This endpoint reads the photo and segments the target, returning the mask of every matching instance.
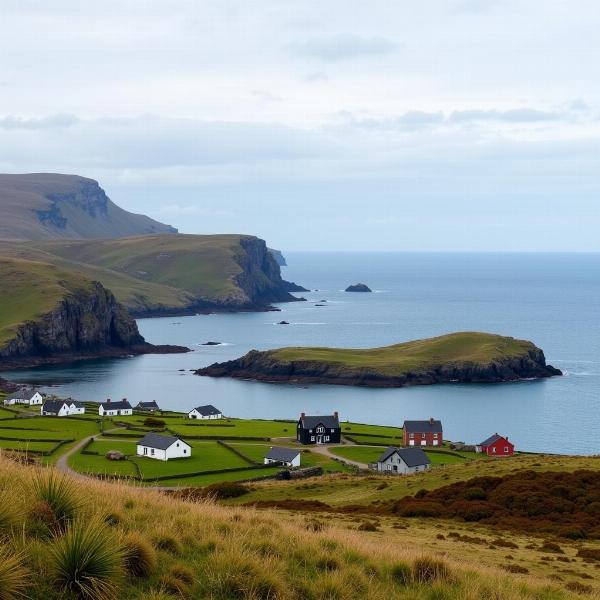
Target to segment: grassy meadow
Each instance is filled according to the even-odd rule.
[[[337,515],[325,520],[310,515],[216,505],[209,499],[181,499],[156,491],[95,480],[76,480],[47,468],[26,467],[0,457],[0,556],[0,599],[5,600],[27,597],[33,600],[201,599],[214,600],[348,600],[355,599],[386,600],[393,598],[412,600],[571,600],[585,596],[596,597],[598,571],[579,557],[577,546],[567,544],[561,549],[569,562],[557,562],[558,555],[542,550],[543,541],[525,536],[499,539],[488,532],[460,526],[449,529],[429,524],[408,524],[400,519],[358,519],[353,515]]]

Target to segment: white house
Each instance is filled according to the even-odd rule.
[[[112,402],[110,399],[105,402],[99,404],[99,416],[121,416],[132,415],[133,410],[129,402],[125,399],[117,402]]]
[[[264,459],[264,464],[280,463],[288,467],[299,467],[301,463],[301,453],[299,450],[281,447],[271,447]]]
[[[41,405],[43,402],[43,396],[38,390],[24,388],[4,398],[4,405],[24,404],[27,405]]]
[[[385,451],[379,458],[376,464],[376,470],[383,473],[402,474],[412,474],[430,469],[431,465],[431,461],[420,447],[409,447],[405,448],[389,447]]]
[[[81,403],[70,399],[66,401],[62,400],[46,400],[41,407],[41,415],[46,416],[67,416],[85,413],[85,406]]]
[[[193,419],[219,419],[223,417],[222,412],[212,405],[207,405],[193,408],[188,414],[188,418]]]
[[[166,436],[153,433],[148,433],[137,444],[136,455],[166,461],[170,459],[191,457],[191,446],[179,438],[172,436]]]

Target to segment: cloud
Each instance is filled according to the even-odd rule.
[[[455,111],[450,114],[447,119],[450,122],[494,121],[515,122],[534,122],[559,120],[565,116],[565,113],[557,111],[555,112],[539,110],[525,107],[507,110],[465,110]]]
[[[292,52],[299,55],[315,58],[328,62],[333,62],[365,57],[390,54],[396,51],[397,45],[388,39],[380,36],[366,37],[350,33],[344,33],[326,37],[315,37],[304,40],[292,42],[289,47]]]
[[[73,115],[65,114],[59,114],[41,118],[27,118],[10,116],[0,119],[0,129],[29,129],[33,130],[40,129],[50,129],[70,127],[78,123],[79,119]]]
[[[304,77],[305,81],[312,83],[325,81],[329,81],[329,76],[325,73],[321,71],[316,71],[318,72],[313,72],[309,73]]]

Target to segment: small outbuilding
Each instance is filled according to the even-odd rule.
[[[154,433],[147,433],[137,444],[136,455],[164,461],[177,458],[187,458],[191,457],[191,446],[179,438],[174,436],[167,436]]]
[[[100,403],[99,410],[99,416],[123,416],[132,415],[133,410],[129,402],[125,399],[121,400],[122,401],[112,402],[109,398],[106,402]]]
[[[412,474],[428,470],[431,466],[431,462],[425,452],[420,448],[409,448],[388,447],[385,451],[379,458],[376,464],[376,469],[378,472],[395,474]]]
[[[476,452],[484,453],[490,456],[498,457],[503,456],[514,456],[514,446],[507,438],[496,433],[476,446]]]
[[[188,413],[188,418],[193,419],[219,419],[223,417],[223,415],[221,411],[212,405],[203,405],[205,406],[200,406],[193,409]]]
[[[17,404],[34,405],[39,405],[43,404],[44,399],[42,394],[38,390],[29,388],[23,388],[6,397],[3,401],[4,405],[13,405]]]
[[[404,446],[441,446],[443,442],[443,430],[441,421],[431,418],[428,420],[414,420],[404,421],[403,428]]]
[[[278,463],[288,467],[300,467],[301,463],[301,452],[296,449],[281,447],[271,447],[264,459],[264,464]]]
[[[134,408],[134,410],[146,412],[155,412],[160,410],[160,409],[156,401],[152,401],[144,402],[139,402]]]
[[[313,444],[340,443],[341,437],[341,429],[339,421],[338,413],[334,411],[333,415],[306,415],[302,412],[297,424],[297,441],[305,445]]]

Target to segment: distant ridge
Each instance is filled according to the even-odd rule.
[[[138,235],[177,233],[177,229],[154,220],[147,216],[131,213],[114,204],[95,180],[79,176],[50,173],[33,173],[29,174],[0,174],[0,239],[21,240],[82,239],[107,239]]]

